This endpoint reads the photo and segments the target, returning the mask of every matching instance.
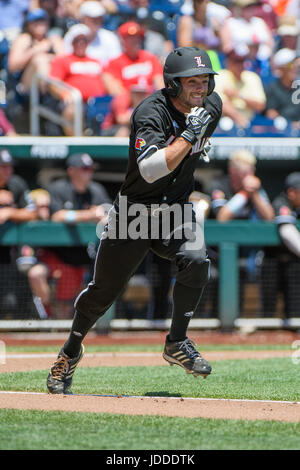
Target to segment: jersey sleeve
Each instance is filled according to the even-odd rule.
[[[218,93],[214,92],[207,98],[207,99],[205,103],[205,108],[209,113],[211,115],[213,119],[208,126],[204,136],[206,137],[210,137],[212,135],[216,128],[222,115],[222,100]]]
[[[108,194],[104,186],[95,182],[91,185],[92,191],[92,198],[91,205],[93,206],[95,205],[110,204],[112,203],[111,199]]]
[[[211,215],[213,218],[216,217],[219,211],[228,201],[222,182],[220,182],[216,180],[216,181],[212,183],[211,188],[210,186],[209,194],[211,198]]]
[[[145,157],[148,157],[159,149],[166,147],[168,144],[166,134],[166,126],[163,120],[163,118],[155,107],[151,106],[140,106],[134,113],[132,117],[133,130],[131,136],[131,141],[134,148],[134,152],[138,163]]]
[[[50,211],[51,215],[60,210],[64,209],[65,197],[65,193],[64,186],[60,184],[62,182],[58,181],[51,184],[48,190],[50,194],[50,201],[51,199],[50,207]]]
[[[28,187],[26,182],[20,177],[16,175],[13,175],[12,180],[12,186],[9,190],[13,193],[14,199],[14,203],[17,208],[23,208],[27,207],[27,201],[26,196],[28,192]]]

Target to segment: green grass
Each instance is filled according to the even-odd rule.
[[[276,450],[300,449],[300,423],[288,423],[272,421],[216,420],[210,419],[149,416],[134,416],[88,413],[49,411],[10,410],[0,409],[0,450],[34,449],[141,450]],[[148,367],[101,367],[101,358],[99,367],[88,368],[79,366],[74,377],[73,393],[85,394],[112,394],[162,396],[251,399],[294,401],[300,401],[300,383],[299,366],[293,364],[291,358],[276,358],[260,360],[234,360],[212,361],[213,374],[205,380],[189,376],[179,367],[158,366]],[[44,370],[0,374],[0,390],[10,390],[46,392],[45,383],[48,371]],[[126,351],[162,352],[162,345],[122,346],[87,346],[87,352]],[[205,345],[200,351],[280,349],[291,349],[282,345],[241,345]],[[7,352],[57,352],[57,347],[30,347],[8,348]]]
[[[261,344],[257,345],[241,344],[207,344],[201,345],[199,342],[198,347],[200,351],[250,351],[273,350],[291,350],[291,345],[283,344]],[[105,352],[162,352],[163,344],[127,345],[120,344],[122,345],[86,345],[86,353]],[[13,346],[7,346],[6,351],[9,353],[51,353],[57,353],[63,343],[63,342],[57,344],[57,346],[49,345],[33,346],[35,345]]]
[[[275,400],[294,401],[299,401],[300,379],[299,366],[293,364],[291,358],[275,358],[277,359],[254,360],[234,360],[212,362],[213,372],[206,380],[189,376],[179,367],[158,366],[146,367],[99,367],[95,368],[78,367],[74,379],[73,392],[88,394],[114,394],[160,396],[200,397]],[[48,371],[31,371],[29,372],[6,373],[0,374],[0,390],[33,391],[41,392],[46,391],[45,382]]]
[[[300,423],[290,423],[267,421],[216,420],[195,418],[191,419],[150,416],[128,416],[90,413],[5,410],[0,410],[0,450],[68,449],[105,450],[223,450],[231,449],[238,450],[258,450],[300,449],[299,443]]]

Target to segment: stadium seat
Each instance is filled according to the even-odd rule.
[[[219,123],[214,134],[217,137],[300,137],[300,131],[293,128],[290,122],[285,119],[280,117],[275,120],[272,120],[262,115],[256,115],[252,120],[249,127],[244,129],[236,126],[230,118],[226,117],[222,118]]]
[[[88,100],[85,113],[86,123],[86,128],[94,135],[100,135],[100,128],[103,121],[110,109],[110,104],[113,98],[111,95],[103,95],[105,96],[91,98]]]
[[[180,14],[180,10],[184,3],[184,0],[164,0],[163,2],[160,0],[151,0],[150,3],[149,8],[150,12],[156,11],[157,10],[162,12],[170,16],[177,15],[175,14]]]

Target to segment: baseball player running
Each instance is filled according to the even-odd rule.
[[[222,112],[222,101],[214,89],[214,72],[208,55],[204,50],[193,47],[180,47],[169,53],[164,66],[165,88],[155,92],[144,100],[135,110],[132,116],[128,167],[126,177],[109,215],[109,221],[104,230],[96,260],[93,280],[79,295],[75,302],[75,313],[70,334],[48,375],[47,386],[51,394],[66,394],[70,392],[74,371],[83,355],[83,339],[95,323],[109,308],[118,296],[149,250],[176,263],[177,273],[173,293],[173,308],[171,325],[162,356],[172,365],[177,364],[196,377],[200,375],[205,377],[211,373],[211,367],[197,350],[194,343],[187,336],[188,325],[208,280],[210,263],[203,238],[203,229],[199,230],[194,214],[188,201],[194,185],[193,173],[198,159],[203,156],[205,144],[216,128]],[[137,236],[131,229],[140,225],[144,236]],[[139,218],[134,212],[138,206],[140,211]],[[166,219],[169,224],[169,230],[165,231]]]

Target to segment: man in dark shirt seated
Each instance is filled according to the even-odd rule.
[[[13,159],[8,150],[2,149],[0,152],[0,229],[2,233],[6,232],[4,227],[2,232],[2,226],[9,222],[20,223],[36,219],[36,210],[35,206],[29,197],[27,183],[19,176],[14,173],[14,164]],[[30,299],[23,276],[18,272],[15,260],[17,256],[17,247],[13,246],[1,245],[0,248],[0,317],[7,317],[20,318],[20,315],[27,315],[31,308]]]
[[[209,214],[209,218],[215,219],[220,222],[227,222],[238,219],[247,220],[255,220],[259,219],[271,221],[274,216],[272,205],[266,192],[262,186],[261,180],[255,175],[256,167],[256,157],[249,151],[245,149],[239,149],[230,156],[228,166],[228,174],[213,181],[209,192],[211,199],[211,209]],[[257,251],[255,247],[243,247],[239,248],[240,299],[240,311],[243,307],[245,283],[249,277],[249,274],[253,274],[253,263]],[[216,301],[212,307],[217,310],[217,298],[216,291],[218,288],[218,283],[216,278],[215,285],[211,284],[211,288]],[[219,258],[216,250],[215,255],[215,261]]]
[[[262,298],[262,315],[267,317],[276,315],[278,295],[279,291],[283,293],[284,309],[284,320],[294,317],[300,317],[300,294],[299,290],[300,268],[300,234],[296,224],[300,219],[300,172],[293,172],[286,178],[283,190],[273,201],[273,205],[275,213],[275,222],[278,227],[278,232],[281,242],[280,246],[270,247],[265,251],[265,256],[263,260],[261,272]]]
[[[11,155],[8,150],[4,149],[0,151],[0,226],[8,221],[21,223],[36,219],[36,213],[35,208],[28,198],[28,190],[27,183],[19,176],[14,174],[13,160]],[[1,246],[0,249],[0,264],[10,263],[10,248]]]
[[[94,162],[88,154],[72,154],[67,161],[67,178],[57,180],[50,184],[48,189],[50,196],[50,212],[51,220],[55,222],[61,222],[71,225],[79,223],[97,223],[106,224],[107,210],[111,203],[110,199],[105,189],[101,184],[92,181],[94,170]],[[65,317],[72,314],[72,302],[81,288],[84,277],[90,267],[95,248],[91,245],[87,247],[83,246],[61,247],[42,249],[38,250],[38,257],[39,263],[33,267],[30,273],[30,279],[34,278],[40,286],[35,282],[35,295],[42,298],[42,294],[45,290],[49,278],[56,279],[55,296],[57,300],[58,309],[56,313],[51,311],[44,299],[46,309],[49,315]]]

